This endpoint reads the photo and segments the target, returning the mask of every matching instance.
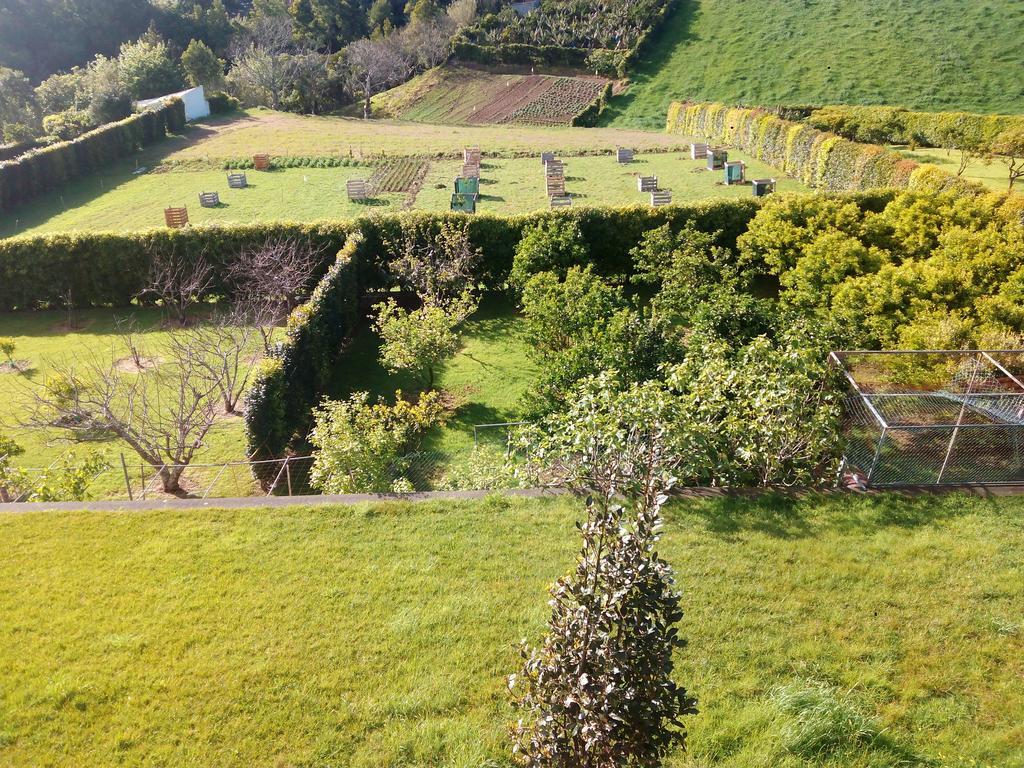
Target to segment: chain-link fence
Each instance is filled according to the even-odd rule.
[[[848,388],[844,414],[844,469],[863,485],[878,487],[916,485],[1015,484],[1024,482],[1024,350],[944,351],[834,352],[830,359],[844,374]]]

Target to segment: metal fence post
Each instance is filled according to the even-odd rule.
[[[290,471],[290,466],[289,462],[291,457],[285,457],[285,469],[287,484],[288,494],[289,498],[293,496],[292,483]]]
[[[129,501],[133,501],[133,494],[130,483],[130,479],[126,461],[124,454],[121,451],[120,458],[124,475]]]

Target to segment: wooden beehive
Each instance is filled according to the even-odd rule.
[[[267,154],[257,154],[253,156],[254,168],[259,171],[264,171],[269,169],[270,165],[270,156]]]
[[[165,223],[168,228],[182,228],[189,224],[188,212],[186,207],[171,207],[165,209]]]

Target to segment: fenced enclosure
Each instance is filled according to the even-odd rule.
[[[843,420],[844,470],[868,487],[893,487],[915,485],[1024,484],[1024,350],[848,351],[831,353],[830,361],[842,371],[847,387]]]

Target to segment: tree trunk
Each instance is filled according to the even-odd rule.
[[[364,102],[364,119],[369,119],[371,112],[371,94],[368,88],[366,91],[366,96]]]
[[[162,483],[163,491],[167,493],[173,494],[181,492],[180,482],[180,478],[184,470],[184,466],[175,466],[171,467],[165,466],[160,469],[159,473]]]

